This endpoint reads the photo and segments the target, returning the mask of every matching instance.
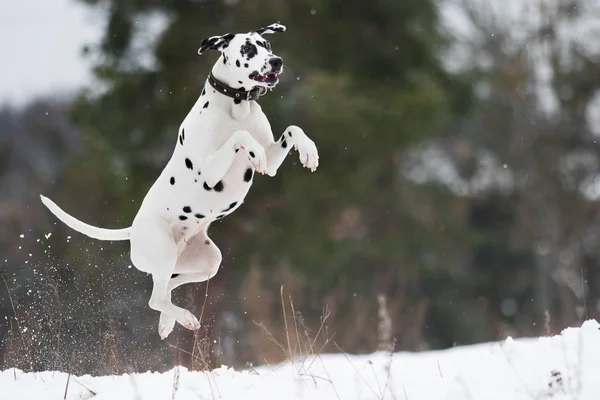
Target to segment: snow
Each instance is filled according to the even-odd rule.
[[[442,399],[453,400],[471,399],[502,400],[564,399],[595,400],[600,397],[600,323],[591,320],[584,323],[581,328],[567,328],[559,336],[512,340],[459,347],[445,350],[416,353],[389,353],[381,352],[368,355],[327,354],[297,359],[275,366],[264,366],[239,372],[225,366],[209,372],[194,372],[178,366],[164,373],[141,373],[99,377],[85,376],[77,377],[61,372],[24,373],[20,370],[10,369],[0,373],[0,400],[18,400],[62,399],[66,395],[66,399],[136,399],[140,400],[173,399],[183,400],[192,399],[309,399],[314,400],[337,399],[397,399],[420,400]]]

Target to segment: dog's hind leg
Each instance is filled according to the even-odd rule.
[[[131,233],[131,260],[137,269],[152,274],[153,286],[149,306],[153,309],[171,316],[182,325],[188,329],[194,330],[199,328],[199,323],[192,313],[187,310],[173,305],[168,294],[168,286],[170,278],[174,271],[177,260],[177,247],[168,223],[158,218],[149,218],[134,221]],[[158,333],[164,338],[163,333]]]
[[[203,282],[213,277],[217,272],[222,260],[222,256],[220,251],[216,245],[207,236],[205,231],[197,235],[186,242],[187,246],[180,255],[174,271],[177,276],[171,278],[168,283],[167,292],[168,298],[171,299],[171,291],[184,284]],[[167,313],[161,313],[159,324],[159,331],[164,340],[174,328],[175,320],[173,316]]]

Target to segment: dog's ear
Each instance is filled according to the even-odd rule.
[[[273,34],[283,32],[287,29],[284,25],[278,23],[274,23],[259,29],[255,31],[257,33],[261,35],[266,34]]]
[[[201,42],[201,46],[199,50],[198,49],[198,54],[201,55],[207,50],[216,50],[220,51],[227,47],[229,43],[235,36],[235,34],[228,33],[220,36],[213,36],[205,39]]]

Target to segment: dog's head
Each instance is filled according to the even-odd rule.
[[[214,36],[204,39],[197,53],[202,54],[208,50],[216,50],[223,53],[213,69],[213,72],[218,79],[222,79],[231,86],[237,88],[244,87],[249,90],[253,86],[274,87],[279,81],[278,75],[283,72],[283,59],[272,52],[270,43],[262,36],[266,34],[272,34],[285,31],[285,26],[275,23],[252,32],[240,34],[233,34],[229,33],[221,36]]]

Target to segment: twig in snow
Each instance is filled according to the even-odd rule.
[[[68,390],[71,374],[71,372],[69,371],[66,384],[64,395],[63,399],[66,400],[67,396]]]
[[[386,375],[386,380],[384,386],[382,398],[385,394],[385,390],[387,389],[389,391],[393,398],[395,398],[395,396],[392,389],[389,384],[391,376],[391,367],[393,359],[396,342],[396,338],[394,338],[392,342],[392,347],[388,355],[388,362],[385,368],[387,374]],[[439,360],[438,362],[438,369],[439,367]]]
[[[342,350],[340,346],[334,341],[335,342],[333,342],[337,349],[343,354],[346,359],[354,369],[356,373],[363,381],[366,386],[372,391],[375,396],[378,396],[377,393],[366,380],[361,374],[360,372],[354,365],[349,358],[347,354],[344,350]]]
[[[173,385],[172,390],[172,400],[175,400],[175,397],[180,385],[179,377],[180,377],[179,367],[177,364],[174,369]]]
[[[83,384],[73,377],[72,380],[81,386],[85,389],[90,393],[92,397],[97,395],[97,393],[90,389],[90,388]]]
[[[328,378],[335,393],[337,398],[340,400],[341,400],[341,398],[335,387],[335,386],[327,369],[326,369],[320,354],[318,354],[319,360],[320,360],[323,367],[323,369]]]
[[[500,346],[506,358],[507,362],[515,374],[519,379],[522,385],[525,389],[527,393],[531,398],[532,400],[536,400],[536,398],[533,394],[521,375],[516,368],[514,364],[508,355],[504,347],[503,343],[501,343]]]

